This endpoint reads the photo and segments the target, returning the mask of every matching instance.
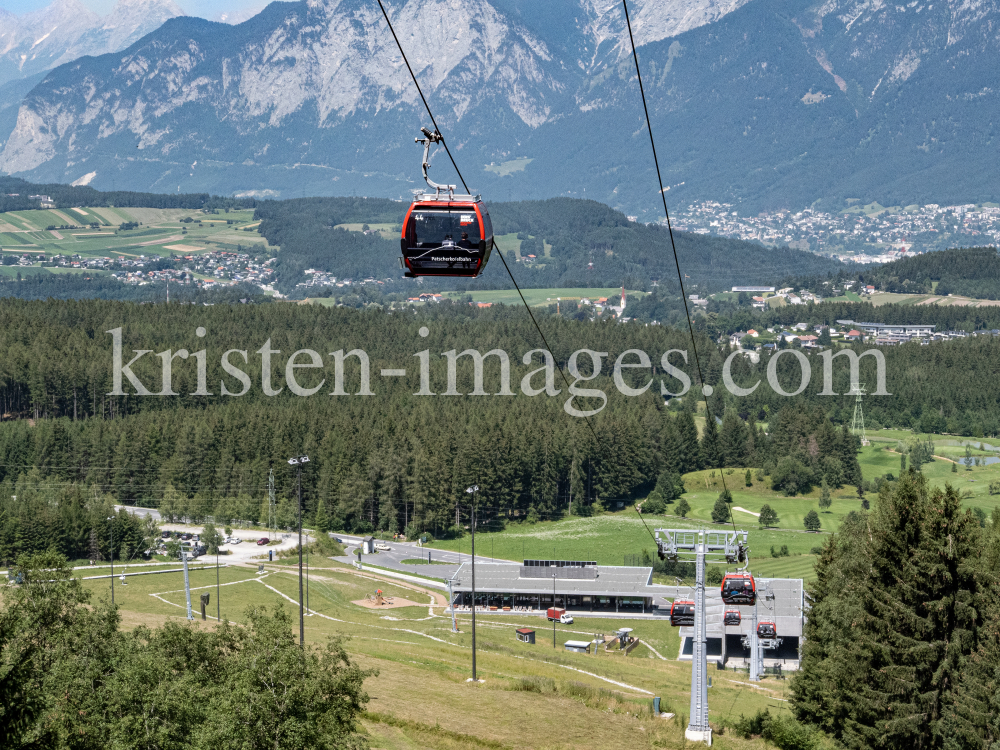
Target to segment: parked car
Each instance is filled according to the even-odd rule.
[[[171,537],[171,532],[169,531],[163,531],[161,535],[162,538],[166,539]]]
[[[234,545],[242,543],[243,539],[240,537],[232,537],[231,540],[231,544],[235,544]]]
[[[259,546],[263,546],[268,544],[270,540],[266,537],[265,537],[258,539],[257,544]]]
[[[374,545],[375,549],[381,551],[391,551],[391,547],[385,543],[381,542]]]
[[[180,539],[183,541],[190,541],[191,537],[191,535],[186,533],[181,535]]]

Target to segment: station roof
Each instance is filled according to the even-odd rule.
[[[593,596],[634,596],[639,597],[666,596],[672,590],[668,587],[652,584],[652,567],[593,566],[597,574],[587,578],[566,578],[561,570],[555,569],[555,589],[557,594]],[[488,563],[476,562],[476,591],[484,593],[504,593],[528,595],[544,595],[553,591],[553,578],[549,576],[538,576],[538,568],[528,569],[518,564]],[[456,574],[453,589],[458,592],[471,592],[471,565],[464,562]]]

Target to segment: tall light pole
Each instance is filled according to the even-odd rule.
[[[475,507],[475,493],[479,491],[479,485],[474,485],[465,490],[470,496],[470,513],[471,517],[470,521],[471,535],[471,581],[472,603],[472,678],[474,682],[477,681],[476,667],[476,636],[475,615],[476,609],[475,586],[475,528],[476,524]]]
[[[111,542],[110,549],[111,579],[111,591],[112,605],[114,606],[115,601],[114,586],[114,581],[113,558],[114,554],[113,531],[114,516],[107,518],[111,522],[109,526],[110,530],[110,538]]]
[[[288,459],[288,463],[296,467],[297,473],[298,537],[298,558],[299,580],[300,636],[300,647],[304,649],[304,610],[303,587],[303,565],[302,542],[302,506],[301,483],[301,473],[302,465],[309,462],[308,456],[301,456]]]
[[[556,575],[554,571],[552,575],[553,587],[553,595],[552,604],[554,610],[556,607]],[[557,648],[556,647],[556,622],[553,618],[553,649]]]

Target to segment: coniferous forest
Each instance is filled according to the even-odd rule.
[[[673,354],[669,362],[690,379],[693,388],[685,398],[664,398],[659,387],[679,393],[681,380],[663,370],[662,353],[690,349],[687,333],[664,326],[583,321],[542,314],[538,320],[553,352],[552,395],[545,392],[545,372],[535,372],[527,386],[540,394],[525,396],[524,376],[542,367],[541,342],[529,318],[518,309],[443,304],[419,313],[279,304],[221,306],[151,305],[97,301],[1,302],[0,344],[8,354],[0,365],[0,498],[0,543],[6,556],[56,547],[72,558],[87,557],[94,499],[160,507],[166,517],[258,521],[272,469],[283,515],[290,515],[291,476],[284,459],[303,451],[314,458],[304,478],[307,513],[334,527],[361,530],[424,530],[443,535],[463,524],[462,489],[474,481],[481,486],[482,522],[500,525],[532,511],[544,518],[589,514],[647,494],[673,477],[705,466],[755,467],[770,473],[785,494],[801,493],[825,480],[830,487],[860,483],[854,439],[846,431],[854,404],[848,396],[822,396],[822,362],[812,356],[812,378],[800,395],[785,398],[764,384],[742,399],[723,388],[722,373],[729,350],[697,335],[705,382],[715,387],[709,420],[698,404],[700,388],[693,358]],[[951,428],[966,434],[996,434],[1000,420],[995,383],[976,376],[999,359],[992,337],[931,346],[886,348],[889,396],[869,398],[868,419],[886,426]],[[563,378],[573,351],[603,352],[601,373],[591,382],[567,375],[578,395],[570,396]],[[479,396],[471,356],[455,357],[454,386],[449,385],[447,353],[501,350],[509,356],[509,395],[505,393],[498,356],[484,358]],[[122,328],[122,365],[144,350],[130,370],[141,386],[156,395],[139,396],[127,377],[119,377],[123,395],[114,396],[113,330]],[[289,355],[304,349],[317,351],[323,367],[293,370],[298,389],[320,389],[310,396],[295,395],[288,379]],[[613,377],[613,363],[629,349],[649,354],[648,365],[621,371],[622,385],[646,391],[626,397]],[[732,379],[745,386],[763,378],[766,360],[755,366],[739,355],[731,361]],[[795,391],[800,375],[794,357],[781,357],[776,371],[786,393]],[[430,396],[420,396],[419,352],[427,352]],[[371,396],[362,395],[362,372],[355,348],[368,354]],[[848,392],[849,367],[839,363],[834,371],[834,392]],[[222,369],[222,356],[226,351],[247,382]],[[380,378],[381,368],[409,368],[406,378]],[[860,360],[862,378],[874,383],[873,359]],[[336,397],[336,356],[343,356],[341,391]],[[594,412],[588,420],[567,415],[566,406]],[[588,357],[578,357],[579,376],[590,377]],[[169,388],[163,388],[163,361],[171,359]],[[52,507],[46,503],[54,486],[63,499]],[[204,359],[204,386],[198,382],[200,359]],[[49,524],[27,534],[25,524]],[[266,375],[262,351],[271,352]]]

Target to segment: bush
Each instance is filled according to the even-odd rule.
[[[794,496],[800,493],[807,493],[812,489],[813,475],[810,469],[800,461],[791,457],[785,457],[780,460],[771,475],[772,479],[772,489],[781,490],[787,496]]]
[[[660,497],[665,503],[669,504],[680,498],[685,491],[685,488],[680,474],[676,472],[664,471],[659,475],[654,493]]]
[[[772,743],[782,750],[811,750],[818,746],[817,737],[814,731],[803,725],[791,717],[771,716],[767,708],[751,717],[740,716],[733,726],[733,733],[742,738],[749,739],[756,737],[760,737]]]
[[[706,574],[706,583],[710,585],[721,585],[723,578],[723,572],[717,568],[711,567]]]
[[[989,483],[988,490],[989,494],[992,495],[1000,494],[1000,480],[994,480]],[[953,463],[953,470],[957,470],[957,466]]]
[[[690,506],[686,499],[682,498],[678,504],[676,510],[677,515],[681,517],[686,517],[687,513],[690,512]]]
[[[655,514],[653,515],[663,514],[666,510],[666,505],[664,501],[653,493],[643,503],[641,507],[642,514]]]
[[[527,677],[522,677],[514,683],[511,689],[514,691],[537,693],[552,693],[556,692],[555,681],[551,678],[539,676],[529,676]]]

